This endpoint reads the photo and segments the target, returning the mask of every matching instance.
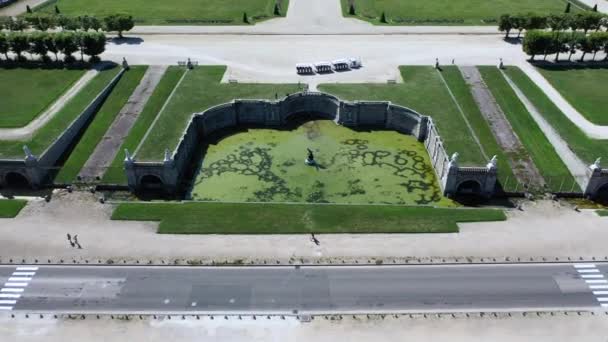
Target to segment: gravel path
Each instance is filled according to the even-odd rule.
[[[154,90],[160,81],[168,66],[150,66],[137,87],[117,116],[112,124],[83,167],[79,174],[83,182],[92,182],[99,178],[101,178],[114,159],[120,147],[132,128]]]
[[[18,128],[13,128],[9,129],[5,128],[0,129],[0,140],[25,140],[31,137],[35,131],[42,127],[56,115],[64,106],[68,102],[92,79],[100,72],[96,69],[91,69],[84,74],[74,85],[41,114],[33,120],[28,125]]]
[[[583,189],[588,178],[586,174],[587,166],[569,147],[566,141],[564,141],[554,128],[547,122],[543,116],[511,79],[503,71],[503,75],[507,81],[538,125],[541,130],[550,142],[570,172],[575,178],[580,187]]]
[[[488,122],[491,130],[498,143],[502,149],[510,159],[509,162],[510,166],[518,180],[522,184],[532,184],[544,186],[545,181],[529,155],[520,151],[525,151],[524,147],[501,108],[483,80],[479,70],[473,66],[461,66],[459,68],[466,82],[469,86],[474,99],[484,117]],[[512,156],[522,157],[516,160]]]

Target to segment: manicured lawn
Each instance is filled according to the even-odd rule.
[[[0,128],[8,128],[23,127],[39,115],[66,91],[84,74],[85,70],[55,69],[37,69],[16,68],[12,69],[0,69],[0,92],[1,96],[0,113]]]
[[[344,17],[349,15],[350,4],[354,2],[356,17],[377,24],[385,24],[380,22],[381,15],[384,11],[389,24],[400,25],[496,25],[498,17],[503,14],[516,14],[532,12],[540,14],[563,13],[567,5],[567,0],[432,0],[341,0]],[[571,11],[574,12],[579,10],[576,6],[586,7],[580,3],[572,0],[573,4]]]
[[[218,136],[219,142],[214,139],[208,145],[201,148],[203,162],[192,192],[192,199],[225,202],[285,202],[383,204],[454,206],[453,202],[443,197],[424,145],[411,136],[388,130],[357,131],[337,124],[330,120],[313,120],[289,130],[254,128],[239,132],[232,132]],[[307,148],[312,148],[318,167],[306,165],[304,161]]]
[[[345,100],[367,100],[390,101],[397,104],[408,107],[424,115],[431,116],[436,123],[445,145],[447,151],[450,155],[455,152],[459,153],[463,164],[484,165],[488,162],[483,156],[478,145],[473,138],[462,116],[438,73],[433,67],[419,66],[401,66],[400,70],[404,82],[395,84],[327,84],[319,85],[319,90],[333,94]]]
[[[49,12],[53,12],[56,4],[63,14],[76,16],[87,14],[101,17],[116,13],[125,13],[133,15],[138,25],[195,25],[226,24],[235,25],[243,24],[243,13],[247,13],[251,23],[270,18],[275,17],[274,12],[275,0],[177,0],[173,1],[159,0],[107,0],[101,1],[79,0],[59,0],[49,2],[47,6],[42,6],[37,10]],[[289,2],[288,0],[279,0],[282,17],[286,14]]]
[[[155,125],[150,128],[150,132],[147,138],[139,147],[135,157],[139,160],[162,160],[166,148],[173,150],[177,145],[193,113],[201,112],[215,105],[229,102],[235,99],[274,99],[276,95],[281,97],[289,93],[294,93],[301,90],[297,84],[223,84],[219,83],[226,70],[226,66],[200,66],[188,72],[163,112],[159,114],[159,118]]]
[[[599,125],[608,125],[608,96],[606,91],[608,88],[608,67],[539,67],[538,69],[549,82],[559,91],[562,96],[584,116],[590,121]]]
[[[139,116],[120,149],[111,166],[104,175],[102,182],[106,184],[119,184],[126,185],[127,181],[123,165],[125,157],[124,150],[128,149],[132,154],[143,138],[146,132],[156,117],[169,96],[184,73],[186,69],[175,66],[168,68]]]
[[[572,184],[574,180],[568,169],[557,154],[554,148],[528,112],[506,80],[497,68],[492,66],[480,66],[479,69],[485,82],[491,91],[525,148],[526,149],[511,157],[515,160],[529,155],[552,190],[560,190],[554,187],[559,187],[561,182],[552,181],[556,179],[565,180],[565,184]]]
[[[586,163],[591,164],[600,156],[603,161],[608,160],[608,140],[598,140],[590,138],[567,118],[553,103],[537,85],[520,69],[516,67],[508,67],[505,71],[506,73],[528,97],[533,104],[545,118],[568,144],[571,149]]]
[[[0,158],[23,158],[24,154],[22,149],[25,144],[31,149],[34,154],[39,155],[45,150],[86,107],[112,79],[121,70],[117,67],[102,71],[92,80],[48,122],[45,126],[40,129],[27,141],[0,141]]]
[[[23,200],[0,200],[0,218],[13,218],[24,208],[28,201]]]
[[[147,70],[147,66],[132,66],[130,70],[125,73],[120,80],[95,116],[69,157],[62,167],[55,179],[55,183],[71,183],[77,176],[79,172],[86,162],[119,112],[125,104]]]
[[[165,234],[291,234],[314,233],[447,233],[458,232],[457,222],[503,221],[507,218],[502,210],[480,209],[440,209],[428,207],[345,205],[304,205],[282,204],[242,204],[186,202],[184,203],[125,203],[118,205],[111,218],[116,220],[160,221],[158,232]]]
[[[598,215],[601,216],[608,216],[608,210],[601,210],[597,211]]]

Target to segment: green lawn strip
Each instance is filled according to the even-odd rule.
[[[585,163],[592,164],[599,156],[604,160],[608,160],[608,140],[598,140],[590,138],[573,123],[559,109],[535,83],[519,68],[510,66],[505,71],[508,76],[512,79],[545,118],[568,144],[568,145]]]
[[[139,83],[144,74],[148,66],[132,66],[122,77],[102,106],[99,110],[65,163],[55,179],[55,183],[71,183],[77,176],[79,172],[86,162],[119,112],[125,104]]]
[[[106,184],[126,184],[127,181],[123,165],[125,156],[123,151],[126,149],[133,153],[157,115],[172,91],[185,71],[185,69],[176,66],[172,66],[167,69],[161,80],[152,94],[140,115],[124,141],[110,167],[103,177],[102,182]]]
[[[584,116],[590,121],[598,125],[608,125],[608,97],[606,93],[608,86],[608,67],[594,67],[582,66],[580,67],[539,67],[537,68],[541,73],[564,98]]]
[[[500,70],[493,66],[480,66],[479,69],[485,82],[491,91],[497,102],[505,114],[510,123],[523,145],[525,149],[511,156],[515,160],[529,156],[533,161],[541,174],[545,179],[551,190],[558,190],[562,180],[567,184],[572,184],[574,179],[552,145],[541,130],[501,73]]]
[[[381,205],[307,205],[285,204],[244,204],[186,202],[182,203],[125,203],[118,205],[111,218],[116,220],[160,221],[158,233],[169,234],[291,234],[314,233],[449,233],[458,232],[457,222],[501,221],[506,219],[503,210],[481,209],[449,209],[426,207],[413,207]]]
[[[608,216],[608,210],[598,210],[597,212],[599,216]]]
[[[509,186],[508,179],[513,180],[514,176],[510,166],[506,155],[498,144],[494,136],[486,119],[484,118],[471,93],[470,88],[466,83],[457,67],[455,66],[448,66],[443,68],[442,74],[460,105],[468,119],[489,158],[496,155],[499,161],[499,178],[508,188],[504,190],[510,190]]]
[[[179,0],[177,3],[163,0],[107,0],[103,1],[77,0],[48,1],[45,5],[37,7],[36,11],[54,13],[56,4],[63,14],[72,16],[91,15],[102,17],[116,13],[126,13],[133,16],[137,25],[195,25],[199,24],[208,25],[244,25],[243,16],[246,12],[250,23],[253,23],[276,17],[274,13],[275,0]],[[281,8],[280,15],[285,17],[290,0],[278,0]]]
[[[190,119],[194,113],[203,111],[215,105],[229,102],[235,99],[274,99],[276,95],[280,97],[300,91],[300,87],[296,84],[237,84],[219,83],[226,70],[226,66],[201,66],[189,71],[160,116],[136,154],[137,160],[162,160],[165,149],[173,150],[177,145]]]
[[[355,17],[379,25],[497,25],[497,20],[500,15],[507,14],[518,14],[531,12],[544,15],[563,13],[567,5],[567,0],[496,0],[490,1],[482,0],[355,0],[341,0],[343,15],[352,17],[349,13],[351,3],[354,3],[356,13]],[[571,12],[575,13],[590,8],[577,0],[570,0],[573,4]],[[386,15],[387,23],[380,22],[383,11]]]
[[[459,152],[463,165],[484,165],[488,162],[483,156],[476,142],[472,136],[456,105],[450,96],[438,73],[433,67],[419,66],[401,66],[400,70],[404,82],[395,84],[327,84],[319,85],[318,89],[335,95],[344,100],[365,100],[388,101],[411,108],[421,114],[431,116],[435,121],[448,153]]]
[[[16,217],[19,212],[24,208],[28,201],[22,200],[0,200],[0,218],[12,218]]]
[[[0,94],[2,94],[2,103],[0,107],[0,128],[13,128],[25,126],[39,115],[72,86],[77,80],[83,76],[86,70],[78,69],[38,69],[17,68],[13,69],[0,69]]]
[[[34,154],[38,155],[44,152],[49,146],[82,112],[96,97],[120,70],[117,66],[114,68],[102,71],[85,86],[81,89],[77,95],[73,98],[45,125],[41,128],[27,141],[0,141],[0,158],[24,158],[23,145],[27,145],[31,149]]]

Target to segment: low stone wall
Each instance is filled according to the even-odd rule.
[[[48,180],[50,172],[55,166],[58,160],[63,156],[73,143],[76,138],[88,124],[104,102],[120,79],[125,71],[123,68],[111,81],[67,128],[58,136],[40,156],[36,156],[30,153],[26,146],[24,146],[24,159],[0,159],[0,186],[5,186],[10,185],[6,180],[7,176],[11,174],[15,174],[23,176],[32,188],[38,188],[44,185]]]
[[[601,195],[608,196],[608,169],[603,169],[600,164],[600,158],[594,164],[590,165],[587,171],[588,180],[586,186],[584,190],[584,194],[586,198],[594,199]]]
[[[141,180],[154,180],[153,184],[162,183],[165,190],[171,194],[180,188],[182,178],[198,152],[203,138],[221,129],[238,126],[281,126],[300,114],[317,114],[322,117],[348,127],[366,127],[395,130],[401,133],[415,136],[419,141],[424,142],[445,194],[455,194],[462,182],[474,180],[479,182],[484,195],[492,195],[496,180],[496,166],[488,167],[485,173],[481,172],[472,173],[466,168],[458,167],[457,162],[448,158],[432,120],[410,109],[387,102],[369,101],[343,101],[331,95],[322,93],[305,92],[291,95],[277,101],[261,100],[237,100],[211,108],[203,112],[194,114],[175,151],[165,151],[165,160],[156,162],[139,162],[129,156],[124,160],[129,186],[134,192],[145,188],[149,185]]]

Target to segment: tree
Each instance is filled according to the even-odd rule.
[[[45,43],[45,38],[48,34],[44,32],[35,32],[30,35],[29,40],[30,46],[28,51],[32,54],[36,54],[40,56],[43,60],[48,59],[47,52],[48,54],[48,49]]]
[[[522,32],[526,25],[527,19],[525,16],[512,16],[511,19],[512,24],[513,28],[518,30],[518,33],[517,38],[520,38]]]
[[[532,30],[536,30],[545,29],[547,25],[547,17],[538,15],[531,13],[526,16],[525,28],[527,31]]]
[[[523,49],[525,53],[531,56],[532,61],[536,55],[545,53],[547,51],[550,40],[548,33],[543,31],[537,30],[530,30],[525,36],[523,40]]]
[[[132,16],[124,14],[115,14],[104,18],[104,20],[107,31],[117,31],[119,38],[123,38],[123,32],[131,30],[134,26],[134,21]]]
[[[242,19],[244,23],[249,23],[249,19],[247,13],[245,12],[243,13],[243,17]]]
[[[54,8],[55,10],[55,14],[60,15],[58,14],[62,14],[61,13],[57,5],[56,4]]]
[[[96,17],[93,16],[89,17],[89,24],[91,29],[97,32],[98,31],[102,28],[102,24],[100,20]]]
[[[572,3],[568,2],[565,10],[565,13],[570,13],[571,8],[571,4]]]
[[[275,16],[279,16],[281,15],[280,10],[279,3],[277,2],[275,2],[274,9],[274,14]]]
[[[22,31],[28,28],[29,26],[27,22],[22,18],[20,17],[15,17],[17,18],[12,18],[10,23],[9,28],[12,31]]]
[[[383,23],[387,23],[387,19],[384,10],[381,15],[380,22]]]
[[[555,58],[555,62],[558,62],[560,53],[564,53],[569,51],[568,38],[567,34],[566,34],[562,32],[554,32],[552,35],[552,46],[550,50],[550,51],[555,53],[556,54]]]
[[[607,43],[608,39],[606,33],[602,32],[594,32],[589,35],[589,41],[591,52],[593,52],[593,56],[592,60],[594,61],[596,57],[597,52],[603,50],[606,43]]]
[[[585,35],[582,35],[579,39],[578,43],[578,47],[583,53],[579,61],[581,62],[585,60],[584,59],[587,53],[591,53],[594,51],[594,47],[591,44],[590,38]]]
[[[567,26],[567,16],[561,15],[557,15],[553,14],[549,16],[548,15],[547,22],[548,26],[554,31],[559,31],[565,29]]]
[[[61,32],[56,35],[55,40],[58,50],[65,55],[64,60],[67,62],[73,59],[72,54],[78,50],[78,43],[74,32]]]
[[[356,11],[355,9],[354,2],[351,2],[350,4],[349,11],[349,15],[353,16],[356,15]]]
[[[62,27],[63,30],[67,30],[74,31],[80,28],[80,23],[75,19],[67,16],[61,15],[57,17],[57,21],[58,25]]]
[[[4,54],[7,61],[9,59],[8,54],[8,53],[10,49],[9,43],[7,35],[4,34],[0,32],[0,53]]]
[[[97,32],[89,32],[84,34],[83,40],[84,50],[84,54],[91,56],[91,60],[97,60],[99,55],[105,51],[106,39],[105,34]]]
[[[598,6],[599,5],[595,4],[592,9],[593,12],[598,12]]]
[[[510,32],[513,28],[513,23],[511,19],[511,15],[506,14],[501,16],[499,19],[498,27],[500,32],[506,32],[505,37],[506,40],[509,36]]]
[[[26,5],[26,13],[30,14],[33,13],[29,5]]]
[[[54,29],[57,25],[57,21],[55,16],[46,14],[35,14],[30,16],[26,17],[26,19],[31,25],[34,28],[41,31],[46,31],[50,29]]]
[[[12,32],[8,37],[8,39],[11,51],[17,54],[18,61],[23,58],[21,54],[29,49],[29,35],[25,33],[21,32]]]
[[[47,34],[44,39],[44,43],[46,46],[47,50],[55,55],[55,61],[58,61],[58,54],[59,50],[56,42],[56,38],[57,34]]]
[[[11,23],[12,19],[10,17],[4,16],[0,16],[0,31],[4,29],[9,30],[10,28]]]
[[[601,25],[601,21],[603,17],[602,15],[594,12],[587,12],[584,14],[582,14],[580,23],[581,27],[584,31],[586,34],[589,30],[593,30],[598,29]]]
[[[91,27],[91,20],[89,16],[87,15],[83,16],[79,16],[77,19],[78,23],[79,21],[80,28],[84,31],[88,31]]]
[[[572,55],[575,53],[579,46],[579,42],[584,35],[584,33],[572,31],[574,32],[569,32],[564,34],[565,40],[565,45],[567,46],[569,54],[568,59],[568,61],[571,61]]]

